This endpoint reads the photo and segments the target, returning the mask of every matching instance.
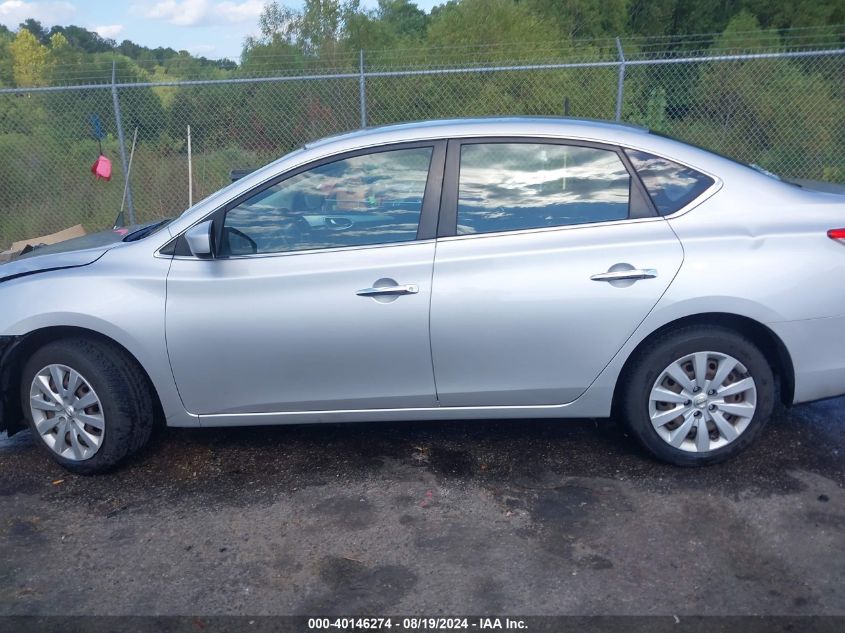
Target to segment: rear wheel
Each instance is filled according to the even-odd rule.
[[[690,466],[711,464],[730,458],[745,449],[756,437],[770,417],[774,406],[775,390],[773,373],[765,357],[755,344],[737,332],[721,327],[693,326],[672,331],[647,348],[633,363],[624,378],[618,410],[634,436],[655,456],[672,464]]]
[[[21,387],[22,405],[38,442],[54,460],[69,470],[81,474],[92,474],[106,471],[143,446],[151,435],[154,416],[153,401],[147,379],[134,360],[115,345],[90,339],[66,339],[49,343],[32,354],[23,371]]]

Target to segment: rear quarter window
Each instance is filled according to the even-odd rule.
[[[714,179],[695,170],[667,159],[637,150],[625,149],[626,153],[642,181],[660,215],[669,215],[679,210],[694,200],[714,184]]]

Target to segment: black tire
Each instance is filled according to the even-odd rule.
[[[776,390],[772,368],[759,348],[747,337],[733,330],[718,326],[688,326],[667,332],[648,345],[633,359],[622,378],[615,413],[638,441],[653,455],[661,460],[675,465],[688,467],[715,464],[731,458],[747,448],[756,438],[770,418],[774,407]],[[756,386],[756,410],[745,430],[734,441],[716,449],[703,452],[689,452],[672,446],[659,435],[652,424],[649,414],[649,395],[659,376],[672,362],[699,351],[711,351],[730,355],[744,365],[749,376],[753,378]]]
[[[155,415],[154,402],[148,380],[136,362],[117,346],[110,343],[88,338],[74,338],[55,341],[47,344],[32,354],[23,369],[21,385],[22,407],[38,445],[67,470],[84,475],[106,472],[143,447],[149,439],[153,428]],[[81,461],[66,459],[50,449],[35,428],[29,405],[30,387],[35,376],[41,369],[52,364],[61,364],[73,368],[85,377],[100,399],[105,427],[102,445],[91,458]]]

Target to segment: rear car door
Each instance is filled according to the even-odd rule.
[[[432,293],[431,322],[432,351],[439,402],[443,406],[491,406],[564,404],[581,395],[636,329],[670,284],[684,259],[681,245],[666,221],[658,215],[624,153],[618,148],[598,144],[522,138],[453,140],[449,142]]]
[[[187,411],[200,414],[230,414],[436,406],[429,338],[428,320],[435,237],[445,143],[431,142],[384,147],[337,156],[296,170],[229,203],[214,218],[218,247],[214,259],[175,256],[168,276],[166,321],[168,350],[176,383]]]

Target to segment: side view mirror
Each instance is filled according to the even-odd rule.
[[[188,230],[184,235],[187,243],[192,255],[199,258],[208,258],[212,257],[213,251],[212,232],[213,224],[211,220],[201,223]]]

